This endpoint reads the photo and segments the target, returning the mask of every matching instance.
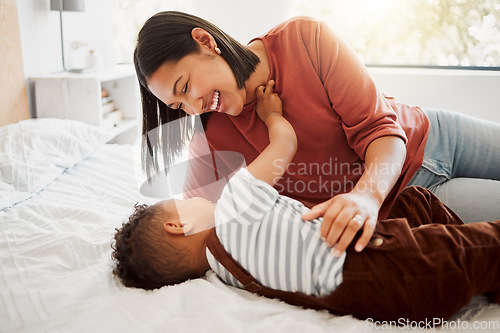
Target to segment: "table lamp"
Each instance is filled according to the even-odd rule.
[[[50,10],[55,11],[59,11],[60,31],[61,43],[62,65],[64,71],[73,72],[82,72],[86,71],[86,68],[74,69],[67,69],[65,62],[64,47],[63,32],[62,11],[79,11],[81,12],[85,10],[85,0],[50,0]]]

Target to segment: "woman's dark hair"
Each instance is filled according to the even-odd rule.
[[[191,36],[191,31],[197,27],[204,29],[213,36],[224,60],[228,63],[235,76],[239,88],[243,88],[245,82],[254,71],[260,60],[254,53],[211,23],[198,17],[185,13],[173,11],[165,11],[156,14],[147,20],[138,35],[137,45],[134,54],[134,63],[140,85],[143,112],[142,141],[142,166],[149,179],[161,170],[159,160],[160,156],[163,161],[163,168],[167,171],[174,159],[182,150],[186,143],[190,140],[195,129],[193,119],[182,110],[170,109],[149,90],[146,81],[161,65],[168,61],[177,62],[185,56],[199,51],[199,46]],[[202,123],[206,122],[208,114],[202,114]],[[168,123],[171,123],[167,126],[161,126]]]

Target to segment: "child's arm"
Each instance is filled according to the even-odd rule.
[[[282,115],[282,103],[277,94],[273,92],[274,81],[270,80],[265,87],[261,86],[257,88],[257,105],[256,110],[259,116],[264,122],[268,129],[270,143],[265,149],[246,169],[256,178],[266,182],[272,186],[278,182],[295,154],[297,147],[297,141],[295,133],[291,125]]]

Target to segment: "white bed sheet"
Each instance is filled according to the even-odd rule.
[[[252,332],[374,332],[368,323],[348,316],[335,316],[323,311],[306,310],[274,300],[267,299],[224,285],[210,272],[205,279],[192,280],[176,286],[166,287],[151,292],[123,287],[112,275],[111,244],[115,229],[132,213],[134,203],[152,201],[140,195],[134,173],[132,145],[105,145],[92,155],[66,171],[35,196],[0,212],[0,332]],[[451,328],[449,332],[476,331],[472,326],[475,321],[500,321],[500,307],[488,304],[484,298],[478,297],[456,317],[467,321],[468,329]],[[441,333],[448,330],[436,329]]]

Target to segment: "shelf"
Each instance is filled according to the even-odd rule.
[[[123,119],[123,120],[119,122],[116,126],[111,129],[110,130],[112,134],[113,138],[128,131],[137,127],[138,125],[138,120],[136,119]]]
[[[73,80],[84,79],[95,79],[101,81],[106,81],[118,79],[123,78],[127,78],[132,76],[136,76],[135,68],[131,65],[125,64],[121,64],[113,67],[101,69],[102,70],[90,70],[86,72],[79,73],[63,71],[42,75],[34,76],[30,78],[31,80],[48,79],[69,79]]]
[[[44,117],[73,119],[111,130],[115,137],[127,138],[124,143],[133,142],[138,135],[138,131],[132,131],[133,127],[138,129],[140,124],[140,99],[138,82],[133,66],[127,65],[121,65],[114,67],[92,72],[78,73],[65,72],[30,78],[35,84],[36,117]],[[103,104],[102,94],[103,88],[107,91],[113,103],[112,106]],[[106,118],[111,110],[121,110],[120,114],[115,114],[113,118]],[[135,134],[135,137],[128,135],[123,135],[125,132]],[[121,116],[124,120],[118,120]]]

